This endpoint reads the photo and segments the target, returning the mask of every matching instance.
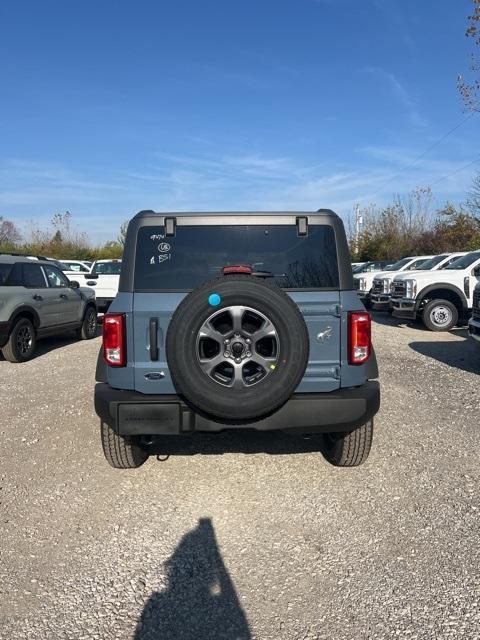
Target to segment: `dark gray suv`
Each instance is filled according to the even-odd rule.
[[[118,293],[103,321],[103,350],[98,362],[94,404],[101,421],[101,437],[106,460],[116,468],[138,467],[146,461],[152,441],[164,435],[216,432],[227,429],[283,430],[300,434],[324,434],[322,450],[329,462],[339,466],[355,466],[367,459],[373,436],[373,417],[379,409],[380,396],[377,365],[371,343],[370,318],[354,290],[349,252],[342,220],[330,210],[321,210],[315,213],[278,212],[214,214],[140,212],[129,224]]]

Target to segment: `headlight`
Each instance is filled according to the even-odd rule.
[[[411,279],[413,280],[406,280],[405,283],[406,287],[405,292],[406,297],[409,298],[413,298],[416,296],[417,290],[417,284],[416,280]]]
[[[386,278],[381,280],[383,287],[383,293],[388,294],[390,291],[390,284],[391,280],[390,278]]]
[[[366,290],[366,278],[359,278],[358,280],[359,286],[359,290],[364,291]]]

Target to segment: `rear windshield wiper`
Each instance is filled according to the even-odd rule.
[[[254,270],[256,271],[252,271],[251,275],[254,276],[264,278],[285,277],[285,274],[274,274],[273,272],[264,270]]]

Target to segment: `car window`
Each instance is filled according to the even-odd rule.
[[[296,225],[251,225],[182,226],[177,229],[175,237],[164,239],[164,227],[143,227],[138,231],[135,268],[135,289],[155,291],[160,289],[189,290],[214,277],[220,275],[224,266],[247,264],[255,271],[275,280],[279,286],[290,289],[303,288],[337,288],[339,280],[334,228],[327,225],[310,225],[306,236],[298,236]]]
[[[43,268],[47,277],[48,282],[50,287],[59,288],[59,287],[64,288],[69,286],[69,281],[60,270],[55,267],[51,266],[44,265]]]
[[[476,251],[478,252],[473,252],[459,258],[446,267],[446,270],[451,270],[458,269],[462,270],[467,268],[473,264],[476,260],[480,259],[480,252]]]
[[[385,268],[385,271],[394,271],[401,270],[405,264],[406,265],[411,259],[412,258],[404,258],[389,266]]]
[[[122,265],[121,261],[115,261],[117,262],[97,263],[95,264],[91,275],[119,275],[121,271],[121,265]]]
[[[423,264],[429,260],[428,258],[423,258],[425,259],[420,259],[415,261],[410,265],[406,268],[406,271],[410,271],[419,269]]]
[[[25,287],[32,288],[46,288],[47,284],[42,270],[40,265],[32,264],[23,264],[23,283]]]
[[[83,272],[88,272],[88,269],[77,263],[73,263],[63,262],[63,263],[66,267],[68,271]]]
[[[459,256],[457,255],[452,257],[442,265],[439,269],[440,270],[446,269],[449,265],[458,260],[458,259],[463,256]]]
[[[418,270],[430,270],[438,264],[448,256],[448,254],[442,254],[435,256],[425,261],[422,265],[418,267]]]
[[[17,263],[8,266],[12,267],[5,283],[8,286],[23,286],[22,263]]]
[[[7,283],[8,278],[12,269],[13,264],[0,264],[0,286],[5,286]]]

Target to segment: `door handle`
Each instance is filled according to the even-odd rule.
[[[68,299],[68,296],[65,294],[60,294],[60,298],[62,299],[66,299],[64,300]]]
[[[95,286],[97,283],[94,281],[88,281],[86,284],[89,286]]]
[[[158,318],[150,318],[149,325],[149,331],[150,353],[150,357],[152,361],[158,361],[159,356],[158,341],[157,337],[158,331]]]
[[[35,294],[33,297],[33,299],[39,301],[43,300],[43,297],[41,295]]]

